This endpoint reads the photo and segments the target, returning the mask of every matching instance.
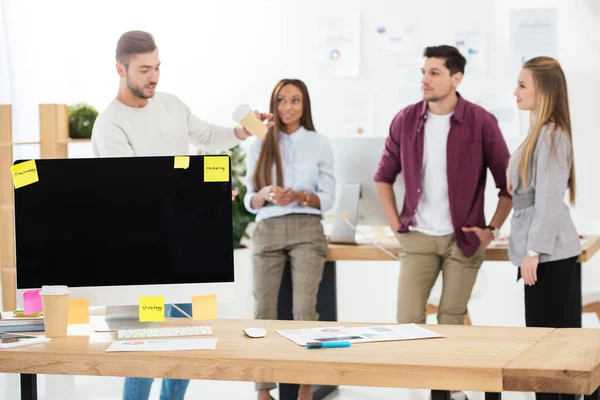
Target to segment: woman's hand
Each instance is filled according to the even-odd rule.
[[[273,203],[282,206],[286,206],[295,201],[295,192],[290,189],[285,190],[279,187],[276,187],[273,197]]]
[[[525,285],[532,286],[537,282],[537,270],[539,262],[539,257],[533,257],[526,255],[520,267],[521,269],[521,275],[525,284]]]
[[[266,202],[272,202],[273,195],[275,186],[271,185],[262,188],[257,194],[259,196]]]

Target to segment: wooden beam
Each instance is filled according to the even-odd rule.
[[[0,280],[2,287],[2,305],[4,310],[12,310],[16,307],[15,256],[14,229],[14,214],[13,183],[10,168],[13,160],[12,143],[12,111],[10,105],[0,105]]]
[[[69,137],[68,132],[68,110],[66,104],[39,104],[40,130],[40,158],[67,158],[68,142]]]

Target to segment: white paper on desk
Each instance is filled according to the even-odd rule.
[[[117,341],[113,342],[105,352],[137,352],[160,351],[171,351],[194,350],[215,350],[219,338],[192,338],[190,339],[168,339],[146,340],[139,340]]]
[[[347,332],[346,328],[342,326],[332,326],[334,327],[311,328],[307,329],[287,330],[281,330],[276,332],[286,338],[301,346],[306,346],[307,342],[316,341],[321,338],[326,339],[348,340],[348,337],[352,335]]]
[[[347,331],[353,335],[364,337],[364,340],[356,340],[357,343],[364,342],[398,341],[437,338],[443,338],[444,336],[421,327],[415,324],[403,324],[399,325],[392,325],[348,328]]]
[[[318,341],[327,341],[331,339],[339,341],[349,341],[352,343],[362,343],[388,341],[397,341],[436,338],[442,338],[443,336],[414,324],[403,324],[397,325],[359,327],[350,328],[341,326],[293,330],[287,330],[277,331],[277,333],[301,346],[306,346],[307,342]]]

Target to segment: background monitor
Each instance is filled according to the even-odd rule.
[[[356,225],[384,226],[389,225],[381,206],[374,179],[385,144],[386,137],[346,137],[344,138],[332,138],[336,181],[336,213],[332,229],[331,242],[338,243],[356,243],[355,230],[351,227]],[[397,177],[394,187],[398,212],[402,211],[405,190],[402,174]]]
[[[140,296],[164,296],[166,303],[190,303],[192,295],[216,294],[219,301],[232,301],[234,276],[232,227],[231,174],[224,166],[220,178],[214,182],[205,179],[205,163],[211,156],[189,156],[189,168],[174,168],[174,157],[151,157],[36,160],[39,181],[15,190],[16,278],[18,303],[22,303],[22,295],[25,290],[39,288],[43,285],[67,285],[71,290],[71,298],[88,298],[91,306],[133,306],[113,311],[122,319],[136,318]],[[223,158],[226,165],[231,165],[228,155]],[[107,318],[114,314],[109,309]]]

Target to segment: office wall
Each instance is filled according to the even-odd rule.
[[[380,51],[376,29],[381,26],[391,28],[415,24],[419,50],[426,45],[453,42],[455,31],[479,30],[487,33],[487,76],[480,78],[467,75],[460,90],[469,99],[488,105],[490,99],[503,98],[510,102],[516,76],[510,67],[509,38],[509,12],[511,8],[558,7],[558,54],[568,76],[575,134],[581,210],[587,217],[600,218],[600,208],[594,203],[600,191],[593,183],[594,148],[599,144],[595,130],[596,93],[600,88],[600,79],[594,71],[600,61],[600,50],[598,41],[600,14],[596,0],[467,0],[422,2],[381,0],[321,1],[311,0],[299,2],[271,0],[203,2],[115,1],[98,2],[66,0],[29,0],[24,2],[8,1],[3,3],[10,84],[14,112],[15,140],[30,141],[38,140],[37,103],[87,101],[101,111],[115,95],[117,86],[114,57],[115,44],[120,34],[128,29],[144,29],[155,33],[163,66],[159,89],[176,93],[200,116],[217,123],[231,124],[231,111],[239,103],[246,102],[259,109],[267,109],[270,93],[276,81],[283,77],[297,77],[306,81],[311,92],[317,129],[328,136],[342,135],[346,96],[354,94],[372,94],[375,107],[375,135],[386,135],[392,116],[407,102],[418,98],[420,50],[402,57],[387,56]],[[357,78],[333,78],[320,74],[314,55],[319,40],[318,17],[325,10],[354,9],[362,11],[361,72]],[[526,130],[526,118],[521,116],[520,135],[508,135],[511,149],[517,146]],[[34,152],[36,147],[22,147],[14,154]],[[406,70],[400,68],[403,63],[411,67]]]
[[[344,100],[347,95],[368,93],[374,96],[376,135],[386,136],[391,117],[410,99],[418,100],[419,51],[414,53],[414,66],[409,59],[382,55],[378,48],[376,29],[380,26],[392,27],[415,23],[419,46],[453,42],[455,30],[478,30],[487,32],[487,76],[480,78],[466,76],[460,91],[470,99],[487,105],[493,98],[510,99],[517,79],[510,62],[510,8],[558,7],[558,56],[568,76],[574,133],[579,201],[573,212],[581,232],[600,233],[600,190],[597,184],[597,149],[600,145],[597,125],[600,52],[600,8],[598,0],[436,0],[426,2],[387,0],[252,0],[230,0],[193,2],[181,1],[107,1],[99,2],[67,0],[10,1],[3,2],[10,76],[15,140],[38,140],[37,104],[44,102],[71,103],[84,100],[102,110],[115,95],[118,83],[114,63],[114,48],[120,33],[132,29],[149,30],[156,36],[163,65],[159,89],[176,93],[200,116],[216,123],[231,124],[231,110],[242,101],[266,110],[273,85],[282,77],[296,77],[307,81],[312,97],[315,124],[322,134],[340,136],[345,111]],[[317,24],[320,12],[337,9],[357,9],[362,11],[362,52],[360,77],[352,78],[334,78],[321,75],[313,53],[319,39]],[[373,288],[382,282],[389,282],[390,297],[378,297],[383,301],[394,301],[396,265],[362,264],[339,273],[341,281],[353,281],[368,269],[371,273]],[[489,266],[492,282],[513,282],[515,271],[509,264]],[[584,287],[592,291],[594,283],[600,281],[599,257],[584,267]],[[497,323],[521,323],[511,302],[496,318]],[[520,114],[519,133],[507,140],[513,150],[526,133],[527,118]],[[36,146],[21,146],[13,152],[15,157],[35,157],[40,153]],[[495,191],[490,181],[486,209],[490,217],[495,205]],[[379,316],[349,301],[347,307],[360,315]],[[89,154],[89,147],[73,148],[72,154]],[[408,73],[399,67],[406,61],[415,69]]]

